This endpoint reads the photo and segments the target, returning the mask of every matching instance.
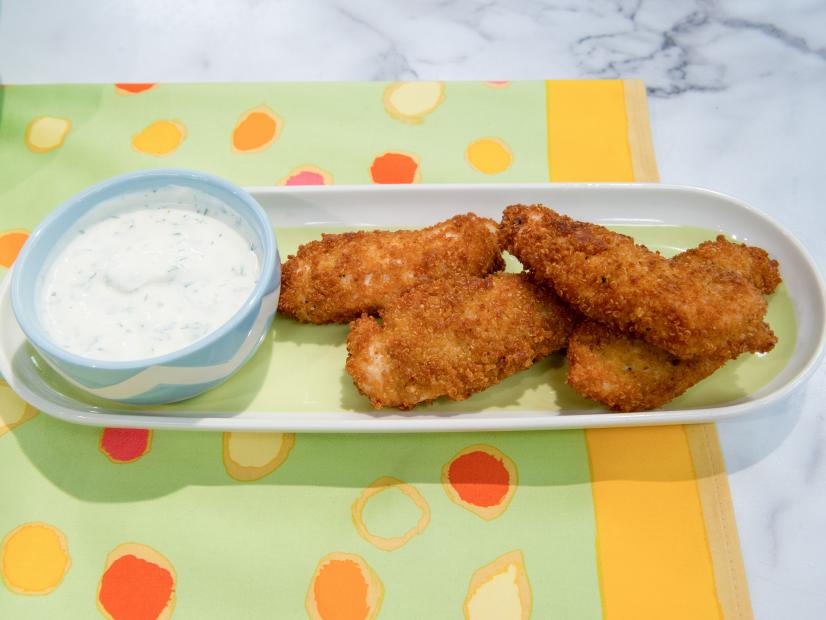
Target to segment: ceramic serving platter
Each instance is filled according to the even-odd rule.
[[[781,340],[768,355],[743,355],[669,404],[664,410],[624,414],[611,413],[574,393],[565,383],[565,358],[557,354],[462,402],[442,400],[406,413],[393,410],[374,411],[354,387],[344,368],[347,327],[302,325],[278,316],[267,340],[252,360],[226,383],[196,398],[170,405],[138,409],[93,399],[66,384],[49,369],[27,343],[10,308],[7,275],[0,290],[0,371],[11,388],[37,409],[64,420],[87,425],[202,430],[321,432],[426,432],[574,428],[706,422],[731,418],[773,405],[802,383],[815,367],[823,351],[826,304],[823,283],[810,257],[797,241],[764,214],[730,197],[704,189],[656,184],[495,184],[487,185],[358,186],[249,189],[271,217],[283,259],[301,244],[319,237],[321,233],[372,228],[422,227],[468,211],[499,220],[504,206],[516,203],[543,203],[574,218],[600,223],[635,237],[640,242],[669,256],[722,233],[736,240],[763,247],[780,262],[784,283],[769,299],[768,321]],[[509,260],[509,270],[519,270],[517,261]]]

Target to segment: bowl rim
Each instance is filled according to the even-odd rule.
[[[50,357],[72,365],[94,369],[119,371],[126,370],[138,370],[152,366],[167,365],[210,346],[234,329],[258,304],[266,292],[275,271],[280,268],[277,250],[277,241],[267,214],[257,201],[245,190],[229,181],[213,174],[182,168],[154,168],[114,176],[94,184],[65,200],[42,221],[31,233],[16,259],[11,275],[11,299],[13,311],[26,337],[36,348]],[[230,193],[247,206],[264,231],[262,242],[264,250],[259,280],[244,302],[232,316],[215,330],[202,338],[180,349],[155,357],[114,361],[94,359],[72,353],[55,344],[41,325],[37,316],[32,317],[23,312],[21,307],[26,281],[27,262],[45,232],[69,212],[79,208],[114,186],[124,185],[147,178],[159,180],[159,186],[174,185],[176,181],[188,180],[188,187],[199,189],[198,185],[218,187]],[[97,206],[92,206],[88,211],[93,211]],[[235,205],[227,205],[235,211]],[[123,193],[129,193],[129,189],[125,188]]]

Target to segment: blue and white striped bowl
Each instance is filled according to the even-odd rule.
[[[92,186],[64,203],[48,217],[30,236],[15,262],[11,284],[12,305],[16,318],[30,343],[57,372],[77,387],[96,396],[121,403],[144,405],[168,403],[189,398],[223,382],[249,360],[266,336],[276,310],[279,296],[281,271],[277,244],[268,218],[256,201],[245,191],[216,176],[187,170],[159,169],[122,175]],[[220,328],[189,346],[165,355],[142,360],[113,362],[89,359],[65,351],[52,341],[38,318],[37,306],[38,292],[47,266],[66,231],[80,218],[87,215],[102,202],[119,195],[173,186],[188,187],[208,194],[220,200],[244,218],[257,238],[251,239],[260,250],[261,276],[253,291],[238,311]]]

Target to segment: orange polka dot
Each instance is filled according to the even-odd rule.
[[[495,88],[500,89],[505,88],[510,85],[511,81],[492,80],[494,81],[487,81],[483,83],[490,88]]]
[[[311,165],[304,165],[293,169],[287,176],[278,181],[278,185],[289,186],[320,185],[327,185],[332,184],[333,180],[330,173]]]
[[[368,587],[364,580],[360,567],[353,561],[345,560],[326,564],[319,571],[313,587],[320,615],[325,618],[335,617],[357,620],[364,618],[368,615],[367,596]],[[345,597],[335,596],[343,591],[349,595]]]
[[[370,168],[371,177],[374,183],[381,184],[407,184],[419,181],[419,167],[418,158],[410,154],[399,152],[388,152],[375,158]]]
[[[98,587],[97,599],[99,608],[104,615],[112,620],[145,620],[166,619],[170,617],[175,604],[175,590],[176,576],[173,567],[165,557],[150,547],[134,543],[118,545],[108,556]]]
[[[238,152],[254,152],[263,150],[267,147],[277,138],[283,123],[269,108],[262,106],[245,113],[240,119],[233,131],[232,138],[233,149]]]
[[[149,451],[151,445],[152,431],[147,429],[119,428],[104,428],[101,432],[99,443],[99,448],[112,462],[120,464],[130,463],[136,461]]]
[[[443,467],[442,474],[443,487],[451,500],[484,519],[489,520],[500,516],[507,508],[515,492],[518,480],[516,466],[506,455],[494,447],[486,445],[473,445],[461,451]]]
[[[115,86],[117,94],[130,95],[142,93],[157,87],[157,83],[116,83]]]
[[[181,123],[170,120],[159,120],[152,123],[133,136],[132,143],[133,148],[142,153],[157,156],[167,155],[175,151],[185,139],[186,133],[185,127]]]
[[[0,550],[0,564],[4,581],[10,590],[18,594],[37,595],[47,594],[59,586],[70,566],[70,559],[65,535],[56,528],[45,523],[34,522],[21,525],[8,534],[3,541]]]
[[[0,267],[10,268],[14,262],[19,252],[28,238],[29,234],[28,231],[16,230],[6,232],[0,234]]]
[[[311,620],[372,620],[378,616],[383,596],[383,586],[381,581],[368,564],[360,556],[344,553],[332,553],[321,559],[312,578],[305,602],[306,608]]]

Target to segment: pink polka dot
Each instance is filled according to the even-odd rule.
[[[333,182],[332,175],[327,171],[319,168],[313,165],[302,165],[291,170],[289,174],[277,182],[278,185],[287,186],[311,186],[328,185]]]
[[[321,173],[304,170],[290,177],[286,180],[285,185],[291,186],[300,185],[325,185],[325,180]]]

